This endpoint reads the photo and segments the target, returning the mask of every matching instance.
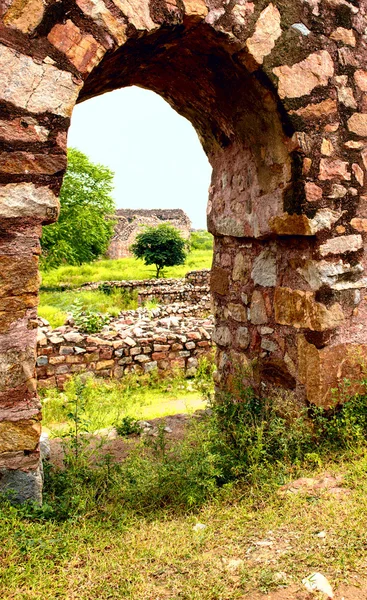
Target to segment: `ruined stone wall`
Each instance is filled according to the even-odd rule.
[[[137,301],[139,306],[154,300],[162,304],[166,304],[183,303],[189,305],[200,303],[206,310],[210,310],[210,291],[209,287],[210,273],[208,269],[188,272],[184,279],[176,279],[172,278],[164,279],[131,280],[121,280],[87,283],[83,285],[81,289],[88,290],[96,290],[103,285],[103,289],[110,288],[117,288],[125,290],[129,293],[137,293]]]
[[[147,226],[157,226],[163,223],[168,223],[180,231],[183,238],[188,239],[190,235],[191,228],[191,224],[190,220],[183,210],[177,209],[117,209],[116,214],[117,222],[115,226],[115,230],[107,252],[108,257],[112,259],[124,258],[132,255],[130,248],[135,241],[138,234]]]
[[[176,304],[169,308],[160,307],[151,311],[140,309],[136,311],[126,311],[104,328],[100,334],[89,335],[69,326],[64,326],[54,329],[42,323],[38,331],[37,356],[37,373],[39,387],[63,387],[65,383],[72,375],[82,372],[89,372],[101,377],[119,379],[127,373],[145,373],[155,370],[162,376],[167,376],[172,370],[181,369],[190,377],[196,373],[199,358],[210,351],[213,326],[213,317],[202,318],[193,316],[202,314],[202,306],[198,305],[191,306]]]
[[[215,261],[211,281],[215,307],[218,387],[231,386],[235,362],[245,363],[255,385],[276,385],[294,390],[298,398],[328,406],[331,390],[344,375],[355,377],[358,354],[366,355],[367,313],[365,237],[367,230],[367,43],[366,39],[367,11],[365,0],[256,0],[250,1],[184,0],[180,2],[160,0],[5,0],[0,7],[0,250],[0,461],[1,489],[13,489],[20,500],[30,497],[40,500],[39,437],[41,415],[35,381],[36,310],[39,284],[38,261],[41,225],[56,221],[59,209],[57,198],[66,164],[66,138],[74,103],[126,86],[137,85],[158,93],[194,125],[213,170],[208,205],[208,227],[215,238]]]

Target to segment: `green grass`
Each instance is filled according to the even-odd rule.
[[[227,491],[222,498],[204,505],[199,511],[182,514],[158,513],[152,518],[128,510],[119,504],[112,505],[100,500],[98,510],[60,522],[46,518],[47,508],[39,515],[5,505],[0,510],[1,527],[0,594],[2,600],[35,600],[52,599],[105,600],[126,598],[137,600],[246,600],[255,590],[270,591],[283,583],[302,590],[301,579],[314,571],[320,571],[328,577],[333,586],[348,580],[356,585],[366,575],[367,501],[367,455],[363,455],[326,465],[329,471],[343,473],[348,483],[349,493],[341,498],[324,492],[281,497],[275,492],[265,495],[256,490],[235,488]],[[192,529],[197,522],[205,524],[207,528],[197,533]],[[272,542],[268,547],[256,546],[263,540]],[[315,534],[324,530],[327,536],[322,540]],[[231,569],[231,561],[240,561]]]
[[[153,278],[155,273],[155,266],[145,266],[143,261],[133,258],[126,258],[115,260],[100,260],[93,263],[76,266],[64,266],[48,271],[42,273],[42,288],[55,288],[61,286],[74,287],[78,287],[87,282],[118,280],[136,280]],[[211,267],[212,257],[212,249],[205,249],[203,250],[193,250],[189,253],[184,265],[168,268],[164,270],[164,278],[179,278],[184,277],[187,271]]]
[[[205,407],[205,403],[201,398],[198,392],[194,390],[191,383],[187,381],[179,374],[171,378],[169,382],[160,380],[153,376],[140,377],[126,376],[120,381],[109,381],[90,377],[87,381],[86,401],[83,412],[83,419],[86,423],[88,431],[92,432],[99,429],[112,426],[124,416],[129,416],[139,419],[150,419],[185,412],[189,412]],[[66,430],[73,424],[69,416],[70,410],[68,387],[65,393],[53,388],[46,390],[41,390],[42,398],[43,426],[55,436]]]
[[[38,314],[49,321],[52,327],[57,327],[64,324],[67,316],[67,312],[72,310],[74,302],[80,302],[82,310],[89,310],[106,314],[117,316],[122,310],[133,309],[137,308],[137,302],[136,297],[132,294],[127,294],[124,290],[116,289],[107,294],[99,290],[87,291],[74,291],[40,292],[40,302],[38,310]]]
[[[315,428],[309,419],[303,421],[281,398],[258,399],[248,387],[242,390],[242,407],[225,397],[213,407],[213,414],[201,422],[194,420],[186,440],[172,446],[167,445],[163,434],[137,447],[121,465],[113,465],[108,454],[103,460],[97,449],[92,450],[93,468],[89,468],[81,449],[77,457],[73,445],[66,457],[68,469],[61,471],[45,468],[45,502],[42,508],[27,506],[16,508],[0,499],[0,597],[4,600],[76,599],[81,600],[133,599],[141,600],[245,600],[258,591],[268,593],[284,585],[291,586],[283,598],[303,597],[301,580],[315,571],[323,573],[334,586],[346,582],[365,585],[360,597],[366,597],[367,555],[367,445],[367,395],[351,397],[342,408],[316,414]],[[296,493],[280,491],[280,486],[298,477],[321,477],[326,473],[343,477],[341,493],[315,487]],[[249,468],[245,477],[224,481],[217,467],[224,458],[237,468],[240,446]],[[95,389],[76,377],[74,390],[87,401],[94,393],[108,405],[108,388]],[[144,387],[149,393],[168,383],[159,383],[150,376],[129,383],[134,394]],[[292,440],[309,446],[313,454],[300,454],[295,462],[290,460],[295,448]],[[225,413],[227,428],[220,432],[216,426]],[[216,437],[222,444],[222,455],[215,450]],[[176,376],[170,384],[179,389],[181,379]],[[205,526],[199,532],[193,529],[198,522]],[[209,371],[203,362],[202,377]],[[336,596],[350,598],[350,591]],[[114,387],[110,398],[118,399]],[[256,464],[265,470],[252,471]],[[250,449],[247,441],[257,439]]]

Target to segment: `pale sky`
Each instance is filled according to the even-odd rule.
[[[161,97],[154,93],[137,87],[131,87],[111,92],[84,102],[76,106],[73,113],[67,146],[73,146],[87,154],[92,161],[106,165],[115,172],[115,189],[113,194],[117,208],[181,208],[189,215],[193,228],[206,228],[206,206],[211,174],[211,168],[195,131],[190,122],[176,113]]]

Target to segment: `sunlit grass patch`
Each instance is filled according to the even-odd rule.
[[[87,380],[86,400],[84,408],[83,419],[87,424],[88,432],[112,426],[122,418],[128,416],[138,419],[151,419],[184,412],[189,413],[200,408],[204,408],[206,404],[202,399],[197,391],[193,390],[191,383],[186,381],[181,375],[171,377],[169,381],[161,381],[154,377],[142,377],[127,376],[120,380],[104,380],[89,376]],[[43,425],[56,435],[71,425],[70,416],[70,405],[67,387],[65,392],[53,388],[41,391],[43,408]]]
[[[93,263],[85,264],[78,266],[64,266],[42,273],[42,287],[49,288],[61,286],[74,287],[78,287],[85,283],[89,282],[119,280],[137,280],[154,278],[155,272],[155,266],[145,266],[143,261],[132,257],[114,260],[100,260]],[[188,271],[193,270],[211,267],[212,257],[212,250],[204,249],[206,250],[194,250],[189,253],[184,265],[166,268],[163,273],[163,277],[168,278],[183,278]]]

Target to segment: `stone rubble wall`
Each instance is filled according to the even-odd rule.
[[[187,273],[184,279],[173,279],[175,278],[163,279],[129,280],[96,282],[84,284],[80,289],[87,290],[97,290],[100,286],[123,289],[129,292],[137,292],[137,298],[139,307],[150,301],[155,300],[159,303],[166,304],[183,303],[190,304],[205,303],[207,308],[210,309],[210,269],[203,269]]]
[[[147,226],[157,226],[163,223],[170,224],[181,232],[182,238],[189,239],[191,228],[191,223],[189,218],[182,209],[177,209],[117,209],[115,217],[117,220],[114,233],[107,252],[109,258],[116,259],[132,256],[130,247],[135,241],[138,234]]]
[[[214,323],[213,317],[199,318],[203,311],[203,305],[190,306],[177,304],[170,307],[159,307],[150,311],[146,309],[139,309],[135,311],[124,311],[98,334],[89,335],[69,326],[63,326],[53,329],[40,318],[37,341],[37,357],[36,368],[39,387],[63,387],[66,381],[74,374],[84,372],[91,372],[98,376],[118,379],[131,372],[140,372],[145,373],[155,370],[163,377],[176,368],[184,370],[187,376],[195,375],[199,357],[209,352],[212,344],[211,340]]]

